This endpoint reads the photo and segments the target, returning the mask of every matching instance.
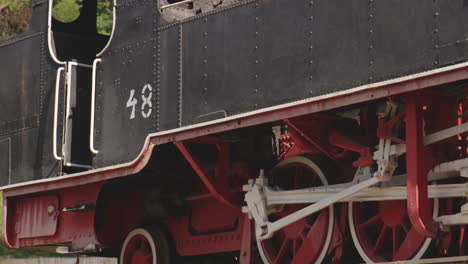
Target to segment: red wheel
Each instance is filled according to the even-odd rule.
[[[140,228],[132,231],[126,238],[123,244],[120,256],[119,264],[170,264],[170,254],[169,245],[165,236],[159,229],[144,229]]]
[[[354,202],[349,204],[349,218],[351,235],[358,252],[366,263],[382,262],[404,260],[420,259],[427,249],[432,240],[418,234],[411,224],[407,214],[406,200],[395,200],[393,201],[365,202]],[[433,200],[433,207],[434,217],[437,216],[438,208],[438,200]]]
[[[333,206],[330,207],[294,223],[275,233],[269,240],[257,241],[260,254],[264,263],[276,264],[283,263],[321,263],[327,252],[331,240],[333,229]],[[298,189],[307,187],[327,185],[327,181],[324,173],[325,166],[319,167],[317,163],[306,157],[299,156],[287,159],[279,163],[275,168],[269,183],[273,186],[277,186],[284,190]],[[281,211],[270,215],[269,218],[273,221],[288,215],[304,207],[303,205],[285,205]]]

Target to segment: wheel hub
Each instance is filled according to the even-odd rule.
[[[395,227],[401,223],[402,223],[406,214],[406,205],[405,201],[401,201],[395,200],[397,201],[391,201],[379,202],[378,206],[378,210],[381,218],[384,225],[390,227]]]
[[[146,236],[138,234],[130,238],[130,240],[126,244],[124,249],[124,253],[122,257],[122,264],[153,264],[153,255],[151,247],[150,242]]]

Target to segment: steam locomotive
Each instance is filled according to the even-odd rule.
[[[468,168],[468,99],[468,6],[466,1],[386,0],[350,1],[322,0],[113,0],[113,29],[110,36],[100,35],[96,29],[97,0],[83,0],[80,15],[74,22],[62,23],[52,16],[54,0],[31,0],[32,18],[29,30],[0,42],[0,181],[3,198],[3,243],[10,248],[52,248],[58,253],[118,256],[120,264],[167,263],[369,263],[427,259],[443,262],[468,260],[468,209],[466,203]]]

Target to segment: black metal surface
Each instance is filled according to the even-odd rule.
[[[154,124],[150,128],[149,120],[137,119],[130,121],[123,118],[116,122],[105,117],[119,112],[129,115],[125,103],[132,85],[120,85],[118,89],[110,87],[115,78],[124,79],[114,58],[122,57],[128,51],[114,48],[102,58],[109,63],[103,68],[110,74],[102,77],[102,89],[116,97],[107,103],[115,105],[115,110],[103,112],[102,125],[106,131],[127,129],[118,135],[101,133],[100,138],[102,150],[94,164],[99,167],[133,159],[141,149],[143,138],[139,138],[140,144],[136,144],[132,130],[137,126],[141,137],[148,133],[172,129],[285,103],[344,90],[358,86],[424,71],[466,60],[464,39],[468,36],[467,9],[465,1],[383,0],[371,1],[305,0],[290,1],[284,0],[254,1],[243,1],[170,24],[158,12],[148,13],[154,3],[143,1],[121,3],[122,8],[117,18],[117,27],[124,25],[126,29],[113,39],[111,46],[121,46],[125,43],[141,43],[145,38],[154,42],[153,54],[147,53],[146,58],[125,69],[131,71],[136,68],[146,72],[150,66],[147,58],[152,55],[156,70],[144,74],[139,71],[134,81],[151,83],[153,88]],[[148,32],[143,25],[138,25],[136,17],[148,22],[153,15],[152,36],[141,37],[134,32]],[[117,149],[111,145],[117,135],[120,139],[120,147],[124,147],[129,154],[126,158],[115,154]]]
[[[9,39],[0,42],[0,174],[0,185],[6,185],[36,179],[45,178],[58,175],[61,168],[52,155],[52,131],[53,95],[57,65],[47,55],[47,6],[44,1],[33,1],[33,16],[30,27],[27,31]]]
[[[343,1],[335,0],[253,0],[237,1],[177,22],[168,22],[159,14],[158,1],[142,0],[117,0],[116,28],[113,38],[98,67],[96,93],[95,146],[99,151],[91,163],[95,168],[119,164],[135,159],[141,151],[148,134],[182,127],[316,96],[328,94],[379,81],[429,70],[468,60],[468,7],[465,0],[444,1],[404,0]],[[5,139],[11,140],[11,183],[46,177],[59,165],[52,157],[51,137],[53,101],[56,67],[47,54],[45,3],[35,7],[35,26],[22,36],[0,43],[0,91],[2,103],[0,131],[0,157],[6,157],[9,151]],[[83,38],[83,49],[76,48],[76,40],[84,32],[69,32],[73,36],[65,36],[66,26],[57,24],[57,51],[63,59],[76,59],[91,63],[97,50],[103,47],[106,39],[101,36],[90,34]],[[1,184],[6,184],[7,162],[0,162]],[[83,144],[89,141],[89,125],[82,125]],[[90,107],[84,101],[79,107]],[[83,116],[83,124],[90,120]],[[86,109],[82,116],[90,115]]]

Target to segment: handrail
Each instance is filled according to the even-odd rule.
[[[182,1],[170,4],[164,5],[161,6],[160,9],[163,10],[167,8],[175,7],[183,4],[189,3],[193,3],[195,1],[193,0],[186,0]]]
[[[60,67],[57,71],[56,84],[55,91],[54,110],[53,131],[53,154],[55,159],[58,160],[62,160],[62,157],[57,155],[57,122],[59,94],[60,85],[61,75],[64,70],[64,67]]]
[[[90,151],[94,154],[98,154],[98,150],[94,148],[94,141],[95,113],[95,98],[96,82],[96,78],[97,64],[101,62],[103,60],[99,59],[95,59],[93,62],[92,79],[91,103],[91,107],[90,128],[90,141],[89,145]]]

